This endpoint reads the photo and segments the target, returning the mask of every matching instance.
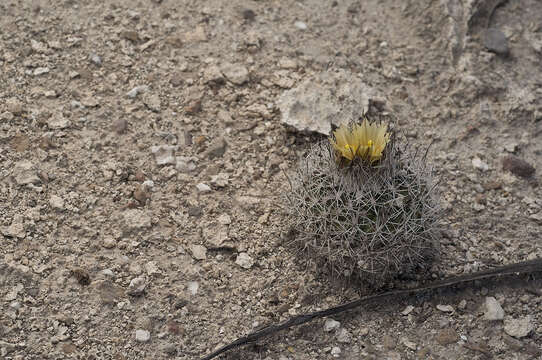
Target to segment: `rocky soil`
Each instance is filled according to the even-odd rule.
[[[284,243],[285,218],[280,197],[289,190],[285,174],[321,135],[295,129],[312,130],[307,120],[323,119],[318,129],[329,129],[329,120],[367,110],[394,115],[410,146],[424,149],[432,142],[429,159],[438,177],[444,212],[440,260],[432,267],[429,279],[474,271],[496,265],[542,257],[542,197],[539,186],[542,163],[542,2],[535,0],[501,1],[289,0],[83,1],[7,0],[0,2],[0,348],[1,359],[195,359],[263,325],[351,300],[363,291],[331,280]],[[542,274],[508,284],[488,283],[431,298],[414,299],[318,321],[226,355],[228,359],[534,359],[542,358]],[[417,286],[428,274],[397,280],[393,287]],[[283,123],[292,117],[297,126]]]

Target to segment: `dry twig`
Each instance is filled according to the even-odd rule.
[[[312,313],[299,315],[279,324],[271,325],[240,338],[229,344],[204,357],[200,360],[210,360],[229,350],[254,342],[262,338],[283,330],[309,322],[315,319],[333,315],[357,308],[363,305],[380,302],[385,299],[394,298],[398,298],[440,289],[448,288],[474,281],[495,278],[512,275],[531,274],[531,273],[542,272],[542,259],[534,259],[536,260],[522,262],[503,266],[470,274],[451,277],[412,289],[397,290],[363,297],[348,303]]]

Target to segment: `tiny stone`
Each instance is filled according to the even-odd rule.
[[[211,191],[211,187],[203,183],[200,183],[196,185],[197,190],[201,193],[206,193]]]
[[[30,161],[26,160],[21,160],[15,164],[13,172],[13,176],[17,184],[22,185],[39,183],[41,181],[38,176],[37,171],[34,165]]]
[[[107,249],[111,249],[114,248],[117,243],[114,238],[110,237],[112,236],[106,236],[102,241],[102,246]]]
[[[64,117],[61,113],[60,113],[53,115],[47,122],[47,126],[52,130],[61,130],[66,128],[70,126],[70,121]]]
[[[483,42],[485,47],[490,51],[494,52],[498,54],[505,55],[509,53],[508,41],[506,37],[502,31],[496,28],[488,28],[483,35]]]
[[[155,274],[160,274],[160,270],[155,261],[150,261],[145,265],[145,269],[147,273],[147,275],[151,276]]]
[[[129,91],[126,94],[127,97],[132,99],[138,97],[136,96],[142,93],[144,93],[150,88],[146,85],[141,85],[133,88]]]
[[[504,311],[498,301],[493,297],[486,297],[485,302],[484,320],[488,320],[492,321],[495,320],[502,320],[504,317]]]
[[[305,23],[301,21],[296,21],[294,24],[295,27],[301,30],[306,30],[307,28],[307,27],[306,23]]]
[[[18,99],[14,98],[11,98],[5,101],[7,111],[11,112],[12,114],[17,115],[21,114],[23,111],[23,105]]]
[[[489,166],[479,158],[478,157],[474,157],[472,160],[472,164],[475,168],[483,171],[487,171],[489,168]]]
[[[137,230],[145,228],[151,228],[151,219],[149,215],[144,211],[136,209],[128,209],[123,213],[124,222],[127,228],[126,230],[131,231]]]
[[[152,146],[151,151],[155,158],[156,164],[160,166],[161,165],[175,164],[176,160],[174,156],[174,152],[177,148],[177,146],[169,145],[161,145],[157,146]]]
[[[50,200],[49,198],[49,203],[53,209],[60,210],[58,211],[64,210],[64,200],[60,197],[56,195],[51,195]]]
[[[150,332],[146,330],[138,329],[135,334],[135,338],[137,342],[148,342],[150,339]]]
[[[516,152],[517,148],[518,148],[518,144],[514,142],[510,143],[506,143],[504,146],[504,150],[510,153],[512,153]]]
[[[324,331],[329,332],[330,332],[333,330],[339,329],[340,327],[340,322],[337,321],[333,319],[327,318],[324,324]]]
[[[152,111],[157,113],[161,111],[161,102],[159,96],[155,94],[150,94],[146,93],[143,97],[143,103]]]
[[[224,82],[224,77],[218,66],[214,65],[210,65],[204,72],[203,77],[205,83],[209,83],[220,84]]]
[[[235,263],[245,269],[249,269],[253,266],[254,262],[254,260],[245,252],[241,252],[237,257]]]
[[[244,19],[248,21],[252,21],[254,20],[256,15],[254,11],[251,9],[243,9],[242,11],[242,15],[243,19]]]
[[[400,313],[405,316],[409,314],[414,310],[414,306],[410,305],[409,305]]]
[[[193,296],[197,294],[199,287],[199,283],[194,281],[188,283],[187,288],[191,295]]]
[[[206,253],[207,249],[204,246],[200,245],[191,245],[190,248],[190,250],[194,259],[199,260],[205,260],[206,258]]]
[[[217,158],[222,157],[226,151],[227,147],[227,143],[223,137],[219,137],[214,143],[208,150],[207,153],[207,157],[211,160]]]
[[[146,286],[146,282],[145,277],[141,276],[142,277],[137,277],[131,280],[128,289],[127,293],[132,296],[141,296],[145,290]]]
[[[348,330],[344,328],[340,328],[337,332],[337,341],[340,343],[350,343],[352,339],[352,337]]]
[[[339,347],[335,346],[331,349],[331,355],[334,357],[339,357],[341,353],[341,349]]]
[[[436,306],[437,309],[443,312],[454,312],[454,308],[450,305],[442,305],[440,304]]]
[[[49,73],[49,68],[45,67],[39,67],[35,69],[33,73],[36,77],[37,76]]]
[[[221,67],[221,71],[228,80],[237,85],[241,85],[249,80],[249,74],[247,69],[243,66],[238,64],[234,64],[226,63]]]
[[[177,157],[176,158],[176,170],[183,173],[188,173],[193,171],[196,169],[196,165],[191,157],[179,156]]]
[[[101,66],[102,64],[102,58],[98,55],[94,53],[91,53],[89,57],[89,60],[93,63],[98,66]]]
[[[520,338],[525,337],[534,329],[534,325],[532,323],[532,319],[530,315],[517,319],[513,319],[505,320],[504,325],[504,330],[508,335],[516,338]]]
[[[527,178],[531,177],[535,172],[535,168],[524,160],[512,155],[507,155],[509,156],[504,157],[502,161],[503,169],[511,172],[515,175],[520,177]]]

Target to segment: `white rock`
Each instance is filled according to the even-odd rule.
[[[295,27],[301,30],[306,30],[307,28],[307,27],[306,23],[305,23],[301,21],[296,21],[294,24]]]
[[[443,312],[454,312],[454,308],[450,305],[442,305],[440,304],[436,306],[437,309]]]
[[[141,85],[133,88],[129,91],[126,94],[127,97],[132,99],[136,97],[140,94],[145,92],[148,91],[149,87],[146,85]]]
[[[56,195],[52,194],[49,200],[49,203],[53,209],[60,210],[64,210],[64,206],[65,204],[64,200],[60,197]]]
[[[205,260],[206,258],[206,253],[207,249],[204,246],[200,245],[191,245],[190,248],[192,255],[196,260]]]
[[[354,74],[346,71],[324,73],[314,78],[308,78],[297,86],[283,93],[277,103],[282,115],[282,122],[293,127],[302,132],[317,132],[329,136],[331,129],[331,124],[338,126],[357,120],[369,110],[369,100],[377,95],[375,91]]]
[[[193,158],[191,157],[179,156],[177,157],[176,158],[176,170],[177,170],[182,173],[187,173],[191,172],[196,169],[196,165]]]
[[[339,357],[341,353],[341,349],[339,347],[335,346],[331,349],[331,355],[334,357]]]
[[[177,146],[169,145],[160,145],[158,146],[152,146],[151,151],[155,158],[156,164],[159,165],[176,164],[176,160],[173,153],[177,150]]]
[[[228,174],[222,172],[218,174],[211,177],[211,184],[221,188],[227,186],[229,181],[229,179]]]
[[[405,316],[409,314],[414,310],[414,306],[410,305],[409,305],[400,313]]]
[[[32,184],[40,183],[40,179],[37,174],[37,170],[35,166],[30,161],[26,160],[21,160],[15,164],[13,172],[13,176],[17,184],[21,185]]]
[[[135,338],[137,342],[148,342],[150,339],[150,332],[146,330],[138,329],[135,334]]]
[[[245,252],[241,252],[237,257],[235,263],[245,269],[249,269],[253,266],[254,262],[254,260]]]
[[[14,219],[10,226],[7,227],[2,230],[3,235],[9,237],[22,239],[26,237],[26,232],[24,228],[24,224],[22,221],[22,219],[18,220]]]
[[[35,69],[33,73],[36,77],[37,76],[49,73],[49,71],[50,71],[48,67],[39,67]]]
[[[324,327],[324,331],[329,332],[330,332],[333,330],[339,329],[341,324],[337,321],[333,319],[329,318],[325,320]]]
[[[71,123],[70,122],[69,120],[64,117],[61,113],[56,113],[47,121],[47,125],[49,129],[54,130],[61,130],[69,127]]]
[[[504,331],[510,336],[517,338],[522,338],[527,336],[534,328],[532,321],[532,317],[529,315],[518,319],[509,319],[504,321]]]
[[[151,227],[151,218],[145,211],[136,209],[127,209],[123,214],[124,222],[126,226],[128,231],[138,230]]]
[[[485,302],[485,304],[484,319],[489,320],[503,320],[504,316],[504,311],[498,301],[493,297],[486,297]]]
[[[246,67],[242,65],[238,64],[225,63],[221,68],[221,71],[228,80],[237,85],[241,85],[249,80],[249,73]]]
[[[231,219],[229,215],[227,214],[221,214],[217,219],[219,223],[223,225],[227,225],[231,224]]]
[[[485,171],[489,170],[489,166],[479,158],[478,157],[474,157],[472,160],[472,164],[475,168],[480,170]]]
[[[203,183],[200,183],[196,185],[197,190],[201,193],[206,193],[211,191],[211,187]]]
[[[191,295],[193,295],[193,296],[197,294],[199,287],[199,283],[194,281],[188,283],[187,288]]]
[[[205,69],[203,76],[203,79],[205,83],[220,83],[224,82],[224,78],[222,73],[219,68],[215,65],[212,65]]]
[[[128,294],[132,296],[141,296],[144,291],[146,287],[146,280],[144,276],[140,276],[142,277],[137,277],[131,280],[129,285],[128,288]]]
[[[336,335],[338,343],[350,343],[352,340],[352,336],[348,331],[348,330],[344,328],[340,328],[337,332],[337,335]]]
[[[115,247],[116,245],[116,241],[113,237],[109,236],[106,236],[102,241],[102,246],[107,249],[110,249]]]
[[[160,274],[160,270],[155,261],[149,261],[145,266],[146,271],[149,276],[151,276],[155,274]]]
[[[145,93],[142,98],[144,104],[152,111],[157,113],[161,111],[161,102],[159,97],[157,94],[153,94]]]

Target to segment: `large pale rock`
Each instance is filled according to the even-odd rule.
[[[294,88],[283,93],[277,102],[282,114],[282,122],[304,132],[318,132],[325,135],[329,135],[332,128],[331,124],[338,126],[352,121],[356,121],[368,111],[370,99],[376,97],[376,92],[359,78],[353,74],[345,71],[325,73],[313,79],[307,79]]]

